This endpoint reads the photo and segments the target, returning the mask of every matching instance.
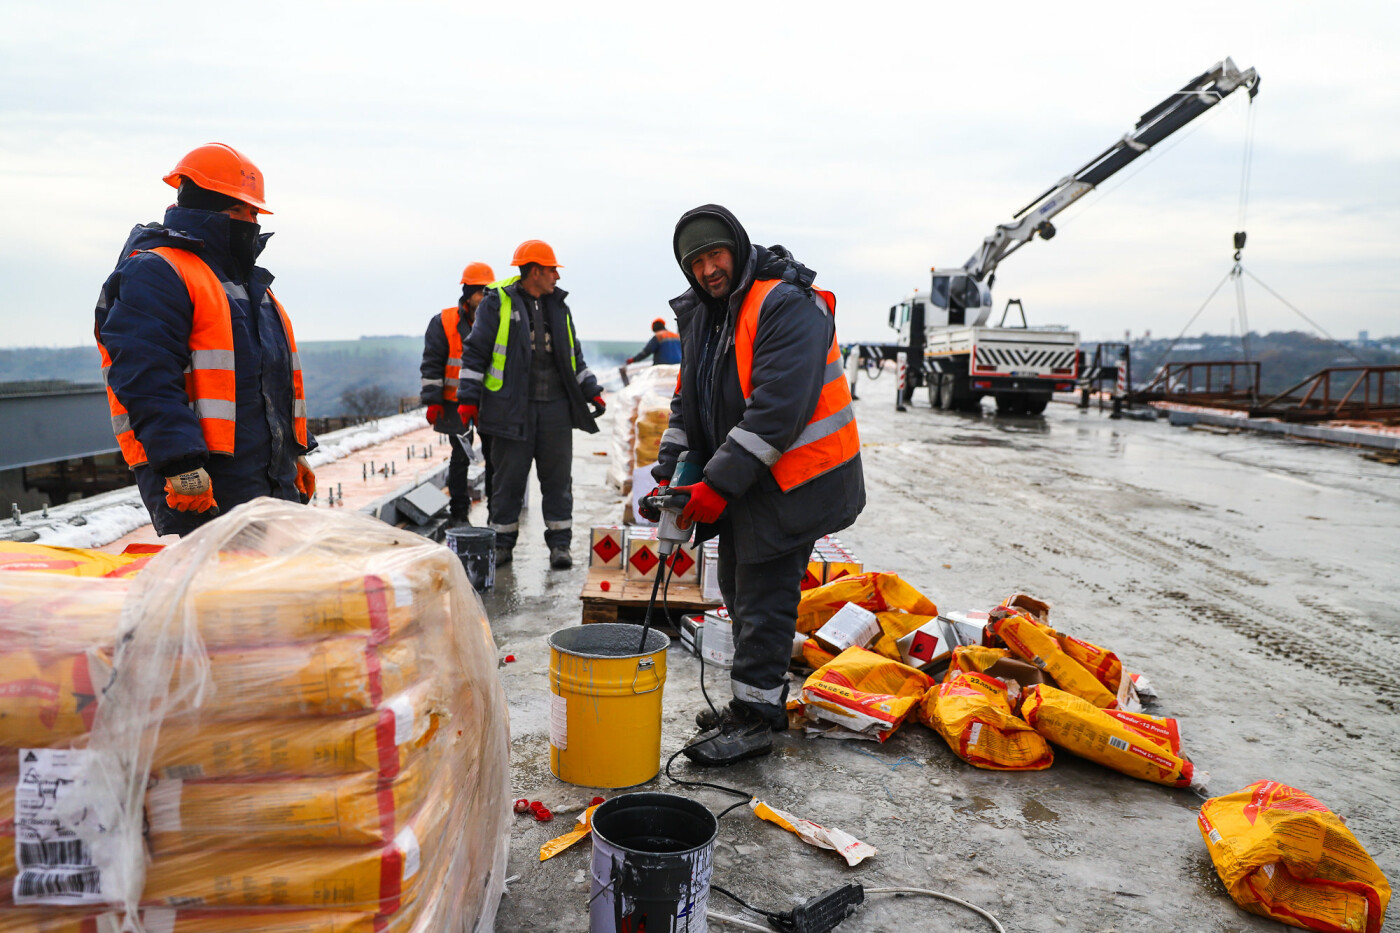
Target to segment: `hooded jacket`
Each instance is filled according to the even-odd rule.
[[[866,503],[860,454],[844,464],[784,493],[765,464],[728,435],[738,426],[780,451],[787,450],[811,419],[825,381],[826,359],[833,340],[834,319],[809,291],[817,275],[780,246],[769,248],[752,245],[744,228],[726,208],[710,204],[683,214],[676,231],[697,214],[713,214],[733,229],[735,245],[735,284],[726,300],[710,298],[682,264],[690,289],[672,301],[682,345],[680,390],[672,399],[670,419],[652,475],[659,481],[670,481],[681,451],[690,450],[690,460],[704,464],[704,480],[730,503],[720,520],[731,525],[739,562],[762,562],[852,524]],[[734,330],[740,309],[755,280],[782,280],[763,301],[754,345],[751,399],[743,398],[735,355]],[[716,527],[700,525],[696,540],[714,536]],[[680,265],[679,245],[673,236],[673,250]]]
[[[203,466],[210,474],[215,499],[222,513],[261,495],[300,502],[295,485],[297,457],[318,446],[309,432],[306,448],[297,443],[294,427],[291,353],[279,314],[266,292],[274,277],[259,265],[240,270],[229,249],[230,218],[222,213],[171,206],[160,224],[137,225],[124,243],[117,266],[104,283],[95,314],[95,332],[113,359],[107,382],[129,413],[135,437],[144,446],[150,463],[135,469],[137,483],[158,534],[185,534],[207,521],[211,515],[173,510],[165,504],[165,477]],[[186,285],[160,255],[139,251],[165,246],[191,251],[206,262],[224,285],[232,318],[236,381],[235,447],[233,457],[209,454],[198,419],[189,406],[183,374],[190,357],[189,342],[194,309]],[[253,253],[259,254],[271,234],[261,234]]]
[[[489,369],[500,320],[501,300],[496,288],[488,288],[476,311],[476,320],[464,344],[458,396],[459,404],[478,405],[478,425],[481,433],[518,441],[525,439],[529,400],[532,347],[528,308],[529,296],[522,293],[518,282],[505,287],[512,304],[503,383],[497,391],[486,391],[482,380]],[[572,322],[565,291],[557,288],[540,299],[549,322],[553,356],[570,409],[572,427],[593,434],[599,430],[587,403],[603,391],[584,361],[581,341],[575,331],[571,358],[569,336]]]

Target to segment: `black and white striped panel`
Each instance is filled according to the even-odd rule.
[[[976,357],[978,365],[993,365],[1017,370],[1069,368],[1073,366],[1075,358],[1075,349],[1009,349],[979,345],[976,350]]]

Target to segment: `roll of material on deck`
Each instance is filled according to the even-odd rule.
[[[644,651],[638,652],[639,627],[624,623],[597,623],[558,630],[550,636],[550,761],[552,773],[561,780],[581,786],[615,788],[635,786],[656,777],[660,767],[662,695],[666,674],[666,652],[671,639],[656,630],[648,632]]]

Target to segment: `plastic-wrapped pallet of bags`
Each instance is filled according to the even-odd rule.
[[[1308,793],[1273,781],[1258,781],[1239,791],[1207,800],[1198,814],[1198,826],[1220,878],[1237,904],[1247,911],[1307,929],[1380,933],[1391,892],[1384,874],[1340,818]]]
[[[264,498],[239,508],[159,554],[131,584],[110,686],[103,697],[72,792],[53,812],[86,848],[105,901],[126,908],[128,923],[155,916],[150,925],[182,931],[265,929],[372,930],[410,933],[491,927],[502,888],[507,844],[508,746],[505,701],[494,670],[495,650],[483,611],[457,559],[441,547],[363,516],[329,513]],[[234,593],[249,624],[246,641],[226,597]],[[149,825],[149,865],[142,828]]]
[[[613,414],[613,433],[607,478],[610,484],[624,493],[630,493],[636,457],[635,451],[637,435],[636,426],[638,406],[642,398],[650,394],[662,395],[668,400],[674,392],[680,369],[679,364],[662,364],[652,366],[631,374],[631,382],[610,399],[609,407]]]

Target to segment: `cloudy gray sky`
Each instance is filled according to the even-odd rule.
[[[536,236],[554,244],[582,336],[641,339],[683,283],[669,251],[674,220],[687,208],[712,200],[734,209],[757,242],[786,244],[837,294],[841,339],[884,339],[887,306],[926,281],[929,265],[960,265],[997,223],[1127,131],[1142,112],[1224,56],[1261,73],[1246,265],[1338,337],[1400,333],[1400,65],[1400,4],[1375,2],[977,3],[433,3],[0,3],[0,345],[76,345],[90,340],[92,302],[131,224],[158,219],[174,193],[159,180],[184,151],[210,140],[231,143],[264,169],[275,237],[264,257],[303,340],[421,332],[429,316],[455,299],[461,266],[480,258],[503,274],[515,243]],[[1146,330],[1176,334],[1230,265],[1246,119],[1241,92],[1059,217],[1060,236],[1011,257],[998,273],[997,302],[1022,297],[1034,323],[1066,323],[1091,340]],[[1249,292],[1250,325],[1263,331],[1306,326],[1260,289]],[[1229,332],[1235,300],[1224,291],[1192,331]]]

